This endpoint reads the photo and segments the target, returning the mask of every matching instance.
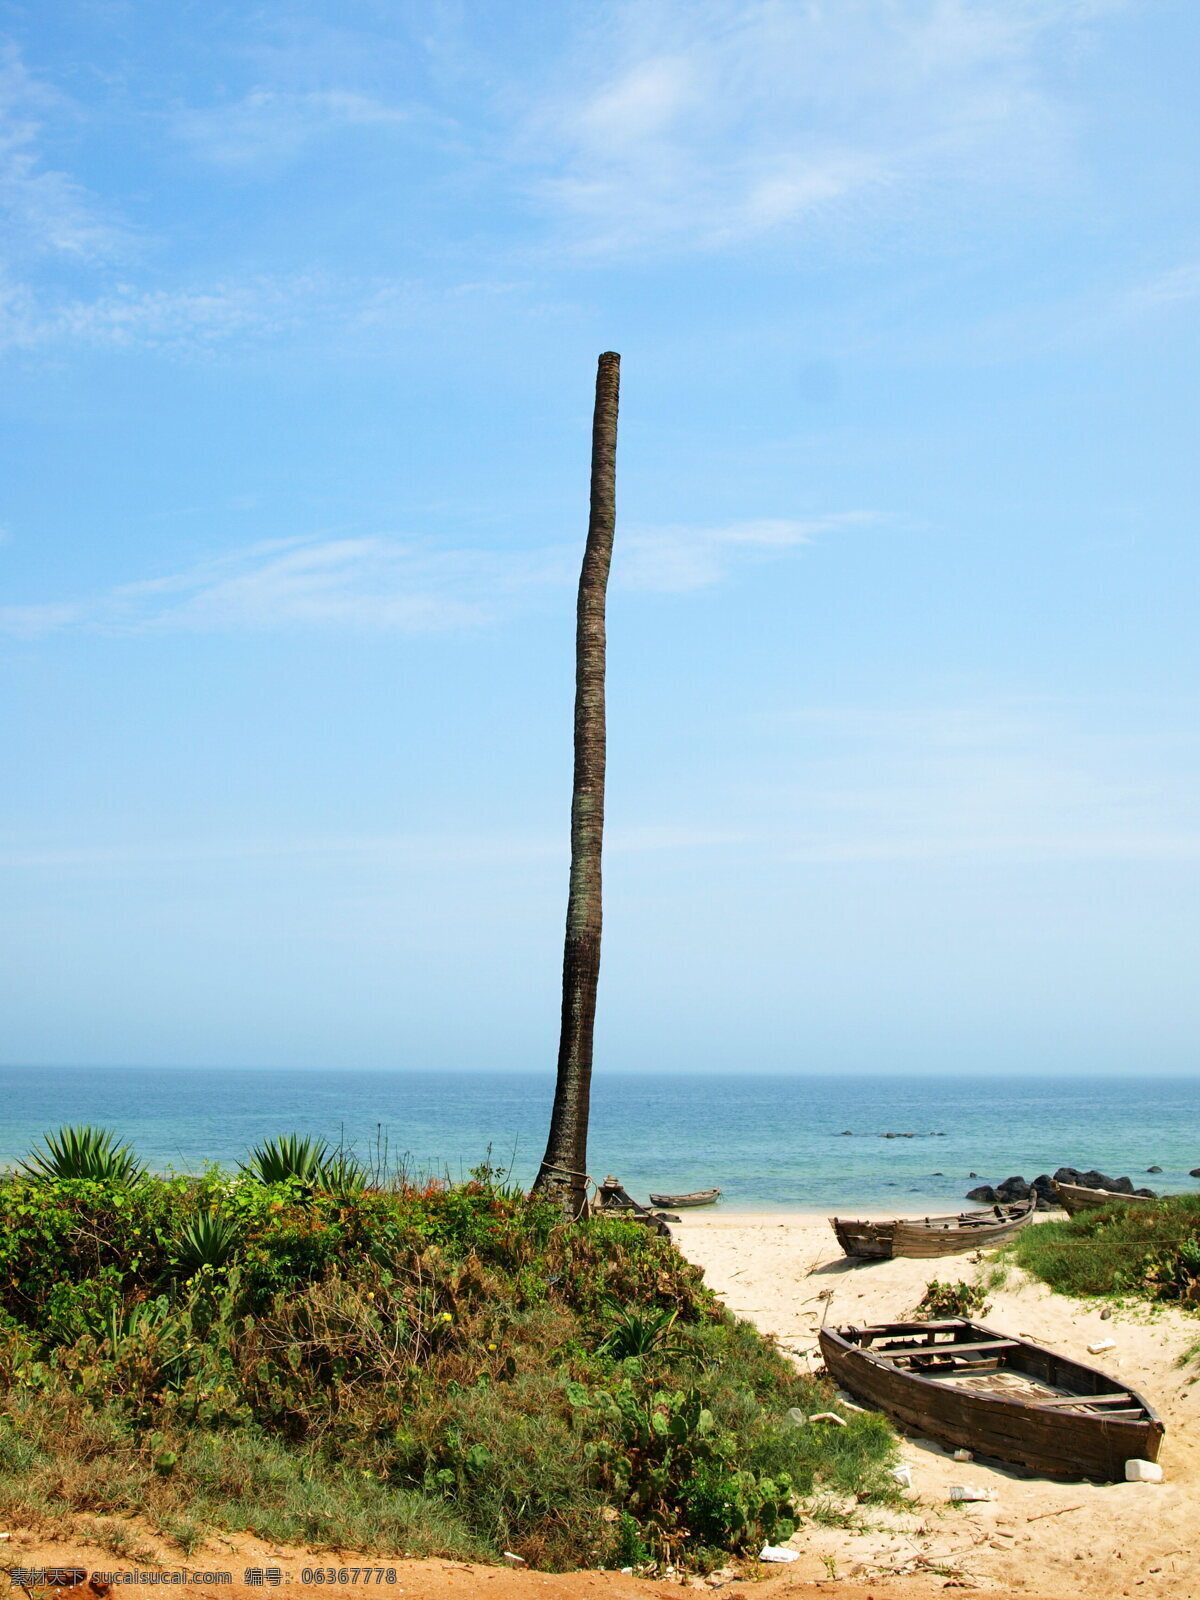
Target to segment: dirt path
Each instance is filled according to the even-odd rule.
[[[130,1532],[156,1559],[135,1562],[117,1557],[85,1539],[49,1539],[13,1531],[5,1542],[0,1570],[18,1569],[34,1577],[45,1569],[77,1567],[87,1575],[75,1589],[49,1588],[32,1581],[14,1586],[16,1594],[84,1600],[114,1600],[132,1593],[162,1593],[160,1586],[113,1579],[114,1573],[187,1572],[188,1585],[233,1600],[311,1600],[327,1586],[301,1583],[298,1576],[305,1566],[328,1569],[383,1568],[385,1582],[336,1584],[336,1593],[362,1600],[369,1596],[407,1600],[624,1600],[674,1600],[698,1590],[727,1597],[746,1596],[758,1600],[814,1600],[818,1596],[852,1600],[942,1600],[960,1589],[943,1578],[909,1578],[884,1582],[801,1578],[790,1571],[760,1578],[765,1569],[707,1580],[645,1580],[619,1573],[587,1572],[557,1575],[439,1560],[382,1562],[379,1557],[357,1557],[351,1552],[311,1552],[288,1546],[269,1546],[246,1536],[213,1539],[186,1563],[131,1524]],[[989,1588],[989,1600],[1063,1600],[1059,1595],[1022,1587],[1018,1593]],[[246,1582],[246,1573],[278,1568],[283,1580],[277,1584]],[[213,1585],[197,1581],[200,1574],[229,1572],[232,1582]],[[169,1592],[179,1593],[183,1585],[171,1584]]]

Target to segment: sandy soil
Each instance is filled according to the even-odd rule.
[[[991,1292],[987,1324],[1005,1334],[1023,1334],[1110,1372],[1117,1384],[1138,1389],[1160,1413],[1168,1429],[1160,1457],[1166,1480],[1161,1484],[1063,1484],[1024,1478],[985,1462],[958,1463],[931,1441],[907,1439],[903,1454],[913,1473],[912,1513],[896,1517],[868,1516],[862,1533],[805,1527],[791,1543],[801,1554],[792,1571],[809,1579],[827,1575],[830,1560],[838,1572],[857,1579],[931,1569],[959,1575],[978,1585],[1027,1594],[1045,1591],[1066,1600],[1113,1600],[1120,1595],[1200,1600],[1200,1421],[1196,1363],[1182,1370],[1177,1359],[1200,1335],[1198,1319],[1170,1310],[1116,1310],[1104,1321],[1098,1308],[1055,1293],[1015,1270],[1001,1289]],[[899,1320],[917,1305],[930,1278],[972,1280],[989,1266],[965,1256],[936,1261],[851,1262],[842,1255],[826,1218],[792,1214],[730,1214],[714,1211],[686,1219],[672,1230],[682,1251],[705,1269],[706,1279],[731,1308],[780,1340],[802,1369],[821,1365],[815,1337],[823,1314],[833,1323]],[[947,1502],[948,1485],[965,1481],[997,1490],[997,1500],[960,1508]],[[1110,1338],[1116,1347],[1101,1355],[1088,1355],[1086,1345]]]

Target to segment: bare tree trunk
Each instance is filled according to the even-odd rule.
[[[558,1198],[566,1215],[582,1216],[587,1204],[585,1179],[594,1027],[602,927],[602,849],[606,747],[605,702],[605,602],[615,526],[615,474],[620,356],[612,351],[599,356],[593,426],[589,525],[578,593],[574,735],[574,776],[571,822],[571,864],[564,953],[562,1015],[556,1088],[548,1143],[534,1189]]]

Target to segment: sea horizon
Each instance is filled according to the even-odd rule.
[[[719,1186],[725,1210],[819,1212],[837,1208],[956,1209],[970,1187],[1019,1175],[1027,1179],[1063,1166],[1097,1169],[1167,1194],[1198,1187],[1188,1170],[1200,1164],[1200,1076],[1177,1074],[1047,1073],[695,1073],[604,1070],[594,1076],[588,1169],[595,1180],[614,1173],[636,1197]],[[13,1166],[47,1132],[69,1122],[108,1126],[155,1170],[198,1173],[210,1162],[233,1170],[255,1142],[296,1130],[421,1174],[461,1178],[487,1159],[529,1183],[542,1153],[554,1084],[553,1072],[355,1068],[34,1067],[0,1066],[0,1165]]]

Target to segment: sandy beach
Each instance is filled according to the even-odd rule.
[[[1200,1430],[1195,1362],[1181,1369],[1178,1358],[1200,1338],[1200,1320],[1166,1308],[1116,1309],[1103,1321],[1100,1308],[1053,1292],[1014,1269],[1001,1289],[992,1292],[985,1322],[1006,1334],[1023,1334],[1110,1372],[1118,1383],[1139,1389],[1160,1413],[1168,1429],[1160,1457],[1166,1479],[1161,1485],[1060,1483],[1021,1477],[992,1464],[956,1462],[933,1442],[907,1438],[902,1452],[912,1471],[911,1513],[894,1517],[870,1512],[858,1519],[861,1531],[806,1525],[792,1542],[801,1555],[790,1571],[809,1581],[836,1574],[857,1581],[894,1574],[941,1573],[979,1586],[1092,1600],[1121,1596],[1200,1597]],[[825,1217],[792,1213],[723,1213],[718,1210],[687,1216],[672,1229],[681,1250],[703,1268],[708,1282],[735,1312],[775,1337],[801,1368],[820,1366],[816,1335],[824,1313],[833,1324],[902,1318],[916,1306],[931,1278],[973,1280],[990,1269],[990,1257],[855,1263],[843,1256]],[[997,1500],[959,1507],[948,1504],[948,1485],[965,1481],[996,1489]],[[1110,1338],[1116,1347],[1102,1355],[1088,1355],[1086,1346]]]

